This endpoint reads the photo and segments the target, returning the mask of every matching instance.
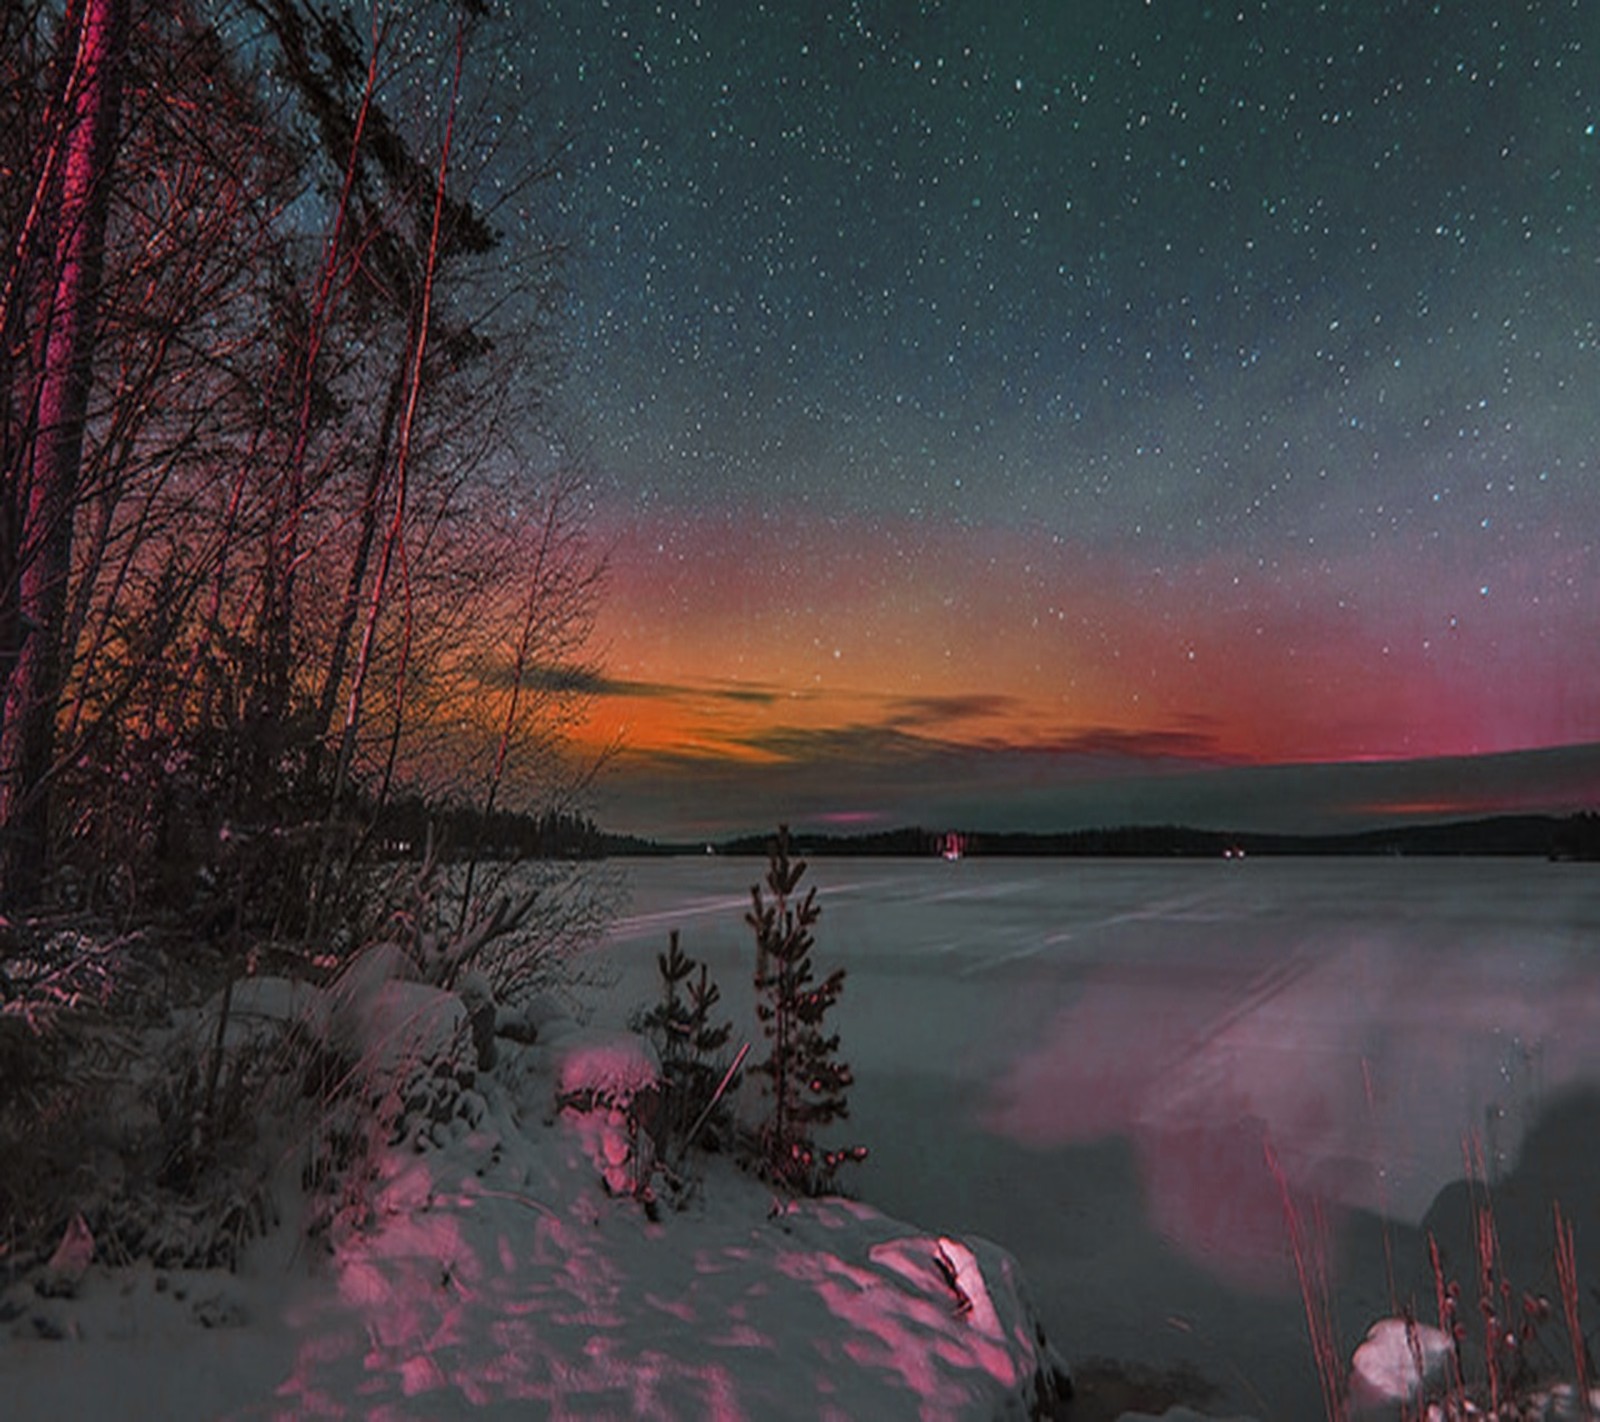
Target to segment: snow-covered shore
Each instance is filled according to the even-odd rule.
[[[612,1087],[638,1065],[624,1045],[548,1020],[534,1044],[500,1040],[492,1071],[459,1071],[467,1036],[458,1000],[415,983],[368,983],[362,1032],[385,1031],[419,1079],[435,1083],[373,1157],[369,1214],[359,1223],[336,1219],[325,1240],[305,1237],[311,1207],[290,1149],[275,1187],[281,1223],[247,1251],[239,1272],[116,1268],[69,1246],[42,1293],[39,1274],[13,1285],[1,1301],[0,1387],[9,1417],[237,1418],[523,1416],[718,1418],[836,1417],[1019,1418],[1048,1414],[1063,1374],[1060,1359],[1045,1340],[1016,1261],[992,1244],[920,1231],[850,1199],[784,1200],[723,1157],[698,1162],[693,1189],[646,1204],[606,1184],[631,1149]],[[303,986],[254,981],[239,993],[238,1021],[278,1012],[327,1019],[330,1009]],[[588,1088],[595,1110],[557,1109],[558,1098]]]
[[[669,925],[714,969],[736,1020],[747,1013],[746,864],[657,866],[605,956],[618,978],[594,1005],[592,1034],[546,1019],[533,1046],[503,1037],[495,1071],[427,1087],[378,1158],[368,1225],[308,1239],[306,1216],[327,1209],[298,1180],[305,1141],[283,1143],[278,1229],[248,1252],[239,1274],[104,1269],[108,1239],[72,1298],[40,1296],[29,1280],[0,1297],[0,1396],[18,1417],[524,1414],[802,1416],[986,1416],[1028,1403],[1032,1301],[1078,1387],[1071,1422],[1141,1416],[1320,1417],[1318,1373],[1262,1141],[1266,1133],[1332,1276],[1334,1367],[1354,1402],[1351,1356],[1374,1326],[1379,1340],[1363,1357],[1391,1393],[1409,1386],[1410,1343],[1395,1313],[1435,1320],[1431,1235],[1449,1279],[1476,1288],[1476,1203],[1491,1202],[1504,1278],[1557,1304],[1525,1355],[1556,1409],[1574,1372],[1552,1271],[1552,1201],[1575,1227],[1583,1328],[1592,1335],[1600,1172],[1591,943],[1600,926],[1600,884],[1543,866],[1283,866],[1075,871],[826,865],[824,953],[851,969],[840,1022],[857,1081],[841,1140],[869,1144],[869,1160],[844,1179],[877,1209],[837,1200],[789,1207],[722,1156],[693,1167],[701,1184],[680,1202],[661,1189],[657,1219],[617,1193],[636,1168],[609,1116],[556,1111],[557,1098],[614,1057],[627,1017],[655,989],[654,960]],[[288,1002],[308,989],[254,984],[234,1000],[237,1021],[294,1010],[369,1056],[393,1032],[403,1060],[467,1039],[469,1004],[373,973],[365,1011]],[[970,1248],[1010,1352],[1011,1385],[994,1372],[961,1245]],[[1492,1194],[1451,1176],[1478,1120]],[[1471,1365],[1481,1380],[1482,1327],[1469,1297]]]

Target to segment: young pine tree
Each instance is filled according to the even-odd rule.
[[[765,1078],[771,1109],[760,1134],[761,1170],[776,1183],[801,1194],[826,1194],[841,1163],[864,1158],[866,1149],[823,1150],[813,1137],[816,1129],[848,1114],[846,1092],[852,1081],[850,1067],[838,1058],[839,1036],[825,1032],[824,1019],[841,994],[845,972],[838,968],[817,984],[810,955],[820,911],[813,886],[797,898],[806,863],[790,858],[787,828],[780,828],[778,841],[770,848],[765,897],[760,882],[752,887],[752,906],[746,917],[757,939],[757,1013],[771,1047],[768,1057],[751,1069]]]
[[[676,929],[670,933],[668,952],[657,955],[662,991],[661,1000],[638,1020],[639,1029],[654,1042],[660,1057],[665,1094],[660,1145],[666,1155],[687,1148],[689,1132],[699,1123],[702,1127],[701,1139],[705,1142],[707,1117],[714,1109],[726,1073],[726,1048],[733,1028],[730,1022],[713,1023],[712,1014],[720,1000],[720,989],[710,979],[707,967],[682,950]]]

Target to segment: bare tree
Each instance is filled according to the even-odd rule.
[[[64,679],[64,618],[99,306],[106,223],[120,122],[130,0],[71,0],[62,21],[62,76],[55,98],[50,148],[35,187],[40,199],[27,220],[50,233],[40,309],[36,391],[29,396],[31,438],[17,443],[4,473],[11,546],[4,552],[5,595],[16,610],[3,620],[16,640],[0,653],[6,665],[4,727],[0,735],[0,893],[8,903],[26,902],[38,894],[45,866],[49,823],[49,777],[54,766],[56,718]],[[14,263],[17,290],[7,290],[8,308],[29,276],[32,228],[20,235],[25,248]],[[0,328],[13,328],[8,310]]]
[[[572,785],[559,773],[559,756],[552,754],[582,700],[578,659],[589,636],[603,568],[592,556],[571,508],[582,486],[574,471],[558,475],[526,529],[510,533],[509,539],[525,538],[524,545],[510,544],[522,584],[509,626],[488,647],[494,663],[476,670],[477,697],[501,702],[501,716],[480,809],[486,821],[495,813],[517,756],[525,760],[524,777],[536,780],[546,799],[558,802]],[[471,905],[478,856],[470,856],[461,896],[461,922],[465,924]]]
[[[7,64],[0,103],[27,131],[13,149],[28,186],[7,186],[0,390],[7,483],[0,504],[0,677],[10,678],[5,744],[21,748],[24,721],[51,740],[8,762],[6,809],[9,846],[30,845],[32,893],[51,842],[102,881],[119,864],[129,895],[176,894],[223,842],[297,843],[302,888],[336,839],[357,850],[390,787],[431,787],[454,802],[535,804],[561,800],[580,779],[560,770],[559,740],[585,681],[562,672],[586,636],[598,569],[579,536],[579,482],[518,445],[545,417],[556,244],[542,240],[506,256],[478,191],[512,202],[556,172],[556,156],[511,164],[486,141],[459,99],[437,107],[442,70],[462,89],[477,7],[468,0],[436,0],[460,38],[448,57],[428,45],[441,28],[408,9],[375,7],[370,26],[313,0],[191,0],[134,9],[122,70],[121,164],[108,169],[93,359],[89,360],[71,481],[54,481],[56,517],[40,521],[21,498],[42,458],[46,280],[62,269],[54,236],[79,123],[70,121],[91,51],[75,40],[98,0],[76,0],[49,43],[45,0],[26,23],[0,15]],[[41,620],[21,598],[24,565],[51,573],[54,602]],[[19,654],[55,649],[47,697]],[[307,896],[261,872],[262,897],[292,906]],[[44,522],[57,536],[55,564],[41,555]]]

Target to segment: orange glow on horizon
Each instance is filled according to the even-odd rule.
[[[1594,691],[1582,688],[1556,717],[1531,714],[1516,682],[1488,683],[1480,671],[1494,626],[1478,621],[1440,633],[1449,580],[1419,597],[1418,570],[1313,564],[1297,569],[1205,559],[1151,566],[1130,554],[1073,546],[1031,532],[908,522],[889,526],[807,515],[771,520],[726,513],[629,526],[616,539],[595,644],[608,679],[576,733],[580,747],[620,746],[623,762],[688,761],[738,766],[891,757],[955,750],[1108,754],[1205,766],[1295,764],[1466,755],[1582,741],[1595,720]]]

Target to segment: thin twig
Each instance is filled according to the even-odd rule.
[[[752,1045],[747,1040],[740,1048],[709,1101],[687,1133],[675,1159],[675,1163],[681,1163],[683,1157],[727,1090],[748,1054]]]

